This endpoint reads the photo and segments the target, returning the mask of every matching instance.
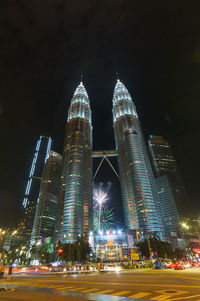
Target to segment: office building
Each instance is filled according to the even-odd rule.
[[[173,190],[168,177],[166,174],[155,179],[156,182],[158,195],[160,203],[160,207],[162,212],[162,216],[164,217],[164,220],[166,232],[178,232],[180,228],[180,217],[177,209],[175,197],[173,193]]]
[[[125,220],[127,229],[134,230],[139,234],[140,239],[144,239],[149,231],[158,233],[158,234],[162,239],[163,231],[163,223],[157,198],[154,191],[155,185],[151,166],[144,140],[140,122],[137,114],[135,105],[132,100],[131,96],[125,86],[118,80],[114,90],[113,99],[113,122],[115,138],[116,148],[118,152],[118,163],[120,175],[120,180],[124,213]]]
[[[172,151],[170,146],[167,141],[163,139],[164,138],[160,136],[150,135],[149,139],[148,140],[148,147],[153,168],[155,174],[155,178],[164,175],[177,175],[177,168],[175,159]]]
[[[44,164],[46,160],[47,153],[50,151],[52,141],[51,137],[41,136],[37,142],[36,147],[31,166],[27,183],[25,191],[25,193],[22,205],[23,209],[23,215],[22,219],[24,226],[24,236],[26,236],[26,240],[29,245],[29,242],[32,230],[35,213],[38,197],[40,187],[40,183],[42,175]]]
[[[63,162],[64,162],[62,178],[62,185],[60,203],[60,223],[61,221],[60,229],[62,229],[61,237],[62,243],[70,242],[74,242],[78,237],[83,236],[87,237],[89,232],[92,228],[93,221],[92,220],[93,215],[92,196],[92,160],[91,156],[92,148],[92,134],[91,111],[88,95],[82,81],[75,91],[70,105],[66,127],[66,133],[64,147]]]
[[[58,220],[58,204],[60,188],[60,182],[62,162],[62,156],[54,151],[50,151],[47,155],[47,157],[43,172],[42,179],[40,187],[39,195],[36,209],[34,221],[31,238],[31,243],[32,245],[42,238],[44,239],[50,236],[54,241],[55,237]]]
[[[178,232],[180,228],[180,215],[178,208],[182,207],[181,203],[183,202],[186,197],[185,192],[184,186],[181,180],[176,163],[176,161],[169,143],[160,136],[151,135],[148,141],[148,147],[153,168],[156,180],[157,189],[161,207],[161,211],[163,215],[165,224],[165,228],[168,233],[174,232]]]

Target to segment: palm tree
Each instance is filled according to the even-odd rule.
[[[102,208],[100,213],[100,217],[101,229],[104,230],[110,229],[114,224],[114,215],[113,208],[109,209]],[[94,232],[98,232],[99,228],[99,210],[97,210],[94,216]]]

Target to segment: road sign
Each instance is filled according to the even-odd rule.
[[[131,248],[121,248],[121,260],[139,260],[139,255],[137,249]]]

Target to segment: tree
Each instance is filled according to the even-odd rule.
[[[46,263],[46,264],[51,262],[53,258],[53,244],[51,244],[43,243],[39,251],[39,257],[41,261],[42,262]]]
[[[168,242],[160,240],[160,239],[156,232],[151,232],[153,233],[149,233],[149,238],[144,240],[144,241],[138,243],[137,245],[140,249],[141,254],[146,257],[148,258],[150,257],[148,245],[148,240],[149,240],[152,252],[156,252],[158,257],[163,258],[167,257],[168,258],[174,258],[174,253],[172,249],[170,244]]]
[[[61,260],[73,262],[75,261],[82,262],[87,260],[89,255],[91,252],[92,251],[90,246],[89,245],[89,244],[85,239],[80,237],[73,243],[68,243],[64,244],[58,243],[56,249],[58,253],[58,248],[62,248],[63,252],[59,255],[59,259]]]
[[[148,245],[147,240],[145,240],[143,241],[138,243],[137,246],[139,248],[140,252],[143,257],[149,258],[150,256]]]
[[[110,228],[114,225],[114,215],[113,208],[110,209],[102,208],[100,214],[100,218],[101,230],[106,230]],[[94,216],[94,232],[98,232],[99,228],[99,210],[97,210]]]
[[[185,250],[178,248],[176,248],[174,252],[174,255],[176,259],[180,259],[184,257],[185,257],[186,253]]]

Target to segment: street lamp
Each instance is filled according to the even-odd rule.
[[[184,222],[182,222],[181,225],[183,228],[188,230],[189,229],[189,225],[188,225]]]

